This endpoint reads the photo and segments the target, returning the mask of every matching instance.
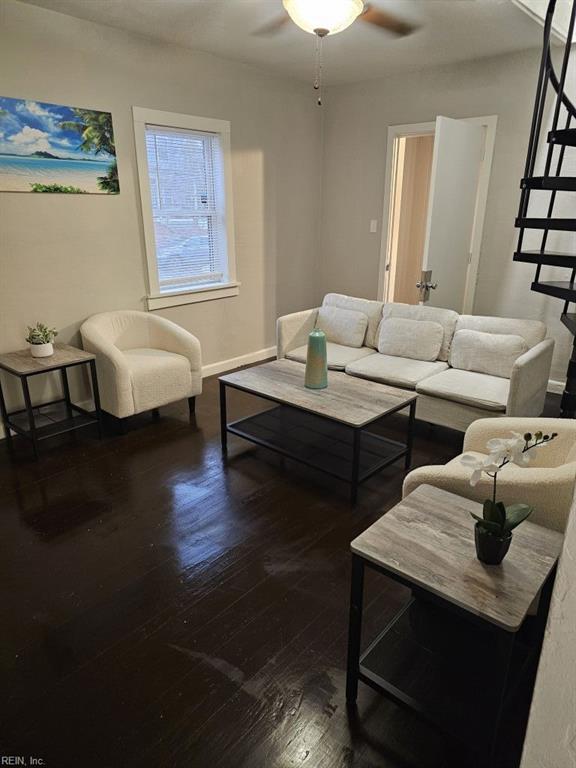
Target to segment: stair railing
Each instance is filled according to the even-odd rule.
[[[576,20],[576,0],[573,0],[559,78],[556,73],[551,54],[551,36],[556,0],[550,0],[544,22],[543,47],[537,83],[536,94],[518,213],[517,226],[519,230],[517,249],[513,259],[537,264],[532,290],[565,299],[561,321],[575,336],[560,408],[562,417],[576,418],[576,314],[569,314],[570,303],[576,302],[576,254],[546,253],[549,231],[554,230],[574,230],[574,221],[552,218],[558,190],[574,190],[574,179],[565,177],[567,182],[552,182],[556,178],[562,179],[561,175],[567,145],[574,146],[572,124],[576,117],[576,107],[565,93],[565,89]],[[547,137],[548,143],[542,179],[534,175],[548,93],[549,83],[555,92],[555,100],[551,126]],[[539,283],[542,264],[558,266],[572,266],[570,283]],[[551,191],[545,219],[530,219],[528,213],[531,193],[533,189]],[[524,231],[531,228],[542,229],[541,247],[536,251],[523,251]],[[562,130],[558,130],[562,106],[567,112]],[[565,256],[569,256],[569,264],[562,263]],[[555,160],[554,149],[558,144],[559,150]],[[562,133],[570,130],[570,134]]]

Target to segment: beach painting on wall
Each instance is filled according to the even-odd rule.
[[[0,192],[119,194],[119,184],[111,113],[65,106],[37,101],[0,97]]]

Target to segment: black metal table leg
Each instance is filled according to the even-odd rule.
[[[2,423],[4,428],[5,436],[8,442],[8,446],[11,447],[12,445],[12,436],[10,427],[8,421],[8,414],[6,406],[3,392],[1,378],[0,381],[0,415],[2,419]]]
[[[102,416],[97,375],[96,365],[95,360],[89,360],[92,389],[93,391],[93,396],[98,427],[98,435],[101,440],[103,432],[102,427]]]
[[[220,399],[220,416],[221,438],[221,446],[223,455],[227,455],[227,419],[226,396],[226,384],[220,380],[219,384],[220,390],[219,389]]]
[[[416,408],[416,400],[411,402],[409,410],[408,429],[406,449],[405,468],[407,472],[410,469],[412,461],[413,437],[415,420]]]
[[[356,555],[352,555],[352,568],[348,646],[346,692],[347,703],[351,705],[355,704],[357,698],[361,640],[364,582],[364,562],[362,558]]]
[[[497,635],[497,652],[501,659],[501,674],[499,675],[501,682],[501,686],[497,696],[495,712],[496,712],[490,746],[488,767],[495,768],[499,765],[500,751],[503,741],[501,737],[502,725],[502,721],[505,711],[505,707],[511,663],[513,657],[516,633],[502,630]]]
[[[32,442],[34,455],[36,461],[39,457],[38,444],[34,414],[30,396],[30,395],[27,377],[22,375],[21,380],[27,416],[28,416],[30,438]]]
[[[539,649],[544,639],[544,636],[556,575],[557,565],[555,565],[549,575],[540,592],[537,609],[536,620],[537,642]]]
[[[361,429],[353,429],[353,453],[352,460],[351,483],[350,500],[352,505],[355,505],[357,501],[358,488],[359,482],[360,460],[361,440]]]
[[[60,370],[63,392],[65,401],[65,405],[68,418],[72,418],[73,415],[71,405],[70,392],[66,368],[61,368]]]

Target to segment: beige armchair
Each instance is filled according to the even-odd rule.
[[[84,348],[96,355],[102,409],[120,419],[179,400],[188,398],[191,413],[194,409],[195,397],[202,392],[202,372],[200,343],[195,336],[169,320],[146,312],[123,310],[94,315],[83,323],[81,332]]]
[[[486,443],[491,437],[510,437],[512,431],[521,433],[541,431],[547,435],[557,431],[558,437],[546,447],[533,452],[529,467],[520,467],[510,464],[500,472],[498,482],[498,498],[506,504],[521,502],[527,503],[534,507],[531,521],[559,531],[564,531],[574,494],[576,479],[576,421],[567,419],[498,417],[477,420],[466,430],[463,452],[479,456],[487,454]],[[486,476],[473,488],[469,482],[471,471],[460,462],[459,456],[444,465],[420,467],[409,473],[404,481],[403,492],[404,497],[420,485],[425,483],[480,502],[491,497],[491,480]]]

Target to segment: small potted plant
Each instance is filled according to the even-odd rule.
[[[37,322],[35,326],[28,326],[28,333],[26,340],[30,346],[30,352],[33,357],[46,357],[50,356],[54,353],[53,342],[58,333],[55,328],[50,328],[43,323]]]
[[[461,462],[473,470],[470,480],[470,485],[475,486],[484,472],[492,479],[492,498],[484,501],[482,517],[472,513],[472,517],[476,520],[475,529],[475,545],[478,559],[485,564],[494,565],[500,564],[509,550],[512,538],[512,531],[530,515],[533,510],[529,505],[521,503],[505,506],[503,502],[497,500],[497,486],[498,474],[506,465],[513,463],[521,467],[527,466],[530,460],[529,451],[536,448],[541,448],[557,437],[557,432],[548,435],[538,431],[533,434],[527,433],[523,435],[512,433],[513,437],[508,439],[494,438],[487,442],[489,454],[482,459],[466,454],[461,457]]]

